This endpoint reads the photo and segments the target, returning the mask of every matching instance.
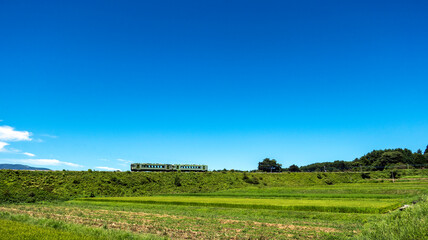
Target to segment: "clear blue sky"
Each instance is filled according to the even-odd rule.
[[[3,139],[0,132],[0,163],[24,163],[56,169],[129,169],[129,162],[187,163],[208,164],[210,169],[255,169],[259,161],[266,157],[275,158],[285,166],[337,160],[352,160],[374,149],[405,147],[415,151],[428,145],[428,1],[316,1],[103,1],[0,1],[0,125],[3,129]]]

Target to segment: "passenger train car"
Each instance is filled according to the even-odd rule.
[[[170,164],[148,163],[132,163],[131,166],[131,171],[156,171],[165,172],[174,171],[193,172],[204,172],[208,171],[208,167],[207,165],[185,164]]]

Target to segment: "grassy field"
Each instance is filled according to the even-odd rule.
[[[152,239],[163,238],[186,239],[311,239],[376,239],[380,236],[388,236],[392,239],[405,239],[409,236],[419,239],[424,236],[420,231],[426,226],[415,222],[428,221],[426,212],[428,203],[421,196],[428,193],[428,181],[422,179],[417,181],[346,183],[330,185],[325,184],[303,186],[298,184],[287,187],[257,185],[205,193],[181,193],[134,197],[107,197],[81,198],[70,201],[11,204],[0,205],[0,218],[31,225],[49,230],[54,226],[67,226],[56,229],[72,234],[80,234],[84,232],[86,237],[97,237],[101,239]],[[412,206],[404,211],[395,211],[405,203]],[[394,225],[398,218],[402,225]],[[49,226],[42,221],[51,221]],[[406,234],[402,233],[404,228],[408,229]],[[412,201],[420,201],[413,206]]]
[[[6,170],[0,171],[0,216],[1,222],[0,235],[12,239],[163,239],[311,239],[379,239],[384,235],[388,239],[423,239],[426,228],[422,223],[427,222],[427,201],[428,189],[427,170],[402,170],[401,177],[393,182],[383,173],[284,173],[278,174],[226,172],[194,173],[155,173],[57,172],[12,171]],[[404,211],[395,210],[406,203],[411,205]]]
[[[308,199],[297,199],[289,198],[285,199],[279,198],[254,198],[232,197],[225,198],[219,197],[184,196],[148,196],[146,197],[129,197],[107,198],[97,198],[77,199],[81,201],[93,201],[126,202],[140,204],[148,203],[155,204],[187,205],[200,206],[226,207],[231,208],[273,209],[286,210],[308,211],[329,212],[369,213],[383,213],[396,208],[403,204],[397,199],[362,199],[358,198],[350,199]]]
[[[7,220],[0,219],[0,233],[1,239],[20,239],[24,240],[43,239],[73,240],[94,240],[98,238],[89,236],[85,236],[81,234],[67,232],[59,230],[41,227],[15,221]]]

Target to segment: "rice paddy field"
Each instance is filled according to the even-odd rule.
[[[39,232],[47,237],[42,239],[82,239],[264,239],[383,239],[406,239],[400,235],[406,232],[415,239],[427,239],[420,230],[426,228],[428,205],[424,196],[428,193],[428,181],[424,179],[376,182],[305,186],[275,187],[248,187],[218,191],[209,193],[192,193],[170,194],[134,197],[96,197],[80,198],[63,202],[48,202],[0,205],[0,236],[12,236],[7,239],[22,239],[13,237],[13,228],[23,232]],[[403,211],[396,210],[406,204],[411,206]],[[387,229],[394,225],[396,229]],[[402,220],[402,225],[396,226]]]

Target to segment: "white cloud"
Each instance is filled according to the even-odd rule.
[[[109,171],[115,171],[119,170],[120,172],[120,169],[113,168],[109,167],[96,167],[96,169],[99,169]]]
[[[40,134],[40,136],[51,138],[59,138],[57,136],[48,134]]]
[[[12,162],[29,164],[33,165],[50,166],[62,166],[79,167],[83,167],[83,166],[78,164],[67,162],[60,161],[56,159],[0,159],[3,161],[7,161]]]
[[[131,161],[123,159],[119,159],[121,158],[118,159],[116,160],[122,162],[117,164],[124,167],[129,167],[129,164],[133,162]]]
[[[117,159],[118,161],[126,163],[131,163],[132,161],[127,160],[123,159],[119,159],[121,158]]]
[[[13,129],[15,128],[8,126],[0,126],[0,140],[3,141],[31,141],[32,139],[30,138],[31,134],[30,132],[26,131],[17,131]]]
[[[83,167],[83,166],[76,164],[68,162],[63,162],[56,159],[24,159],[23,162],[29,163],[37,165],[41,165],[54,166],[64,165],[74,167]]]
[[[23,153],[21,153],[28,156],[33,157],[36,155],[31,153],[25,152]]]
[[[37,156],[35,154],[27,152],[22,152],[21,150],[13,148],[10,148],[6,149],[5,146],[11,145],[8,143],[4,142],[0,142],[0,152],[9,153],[17,154],[21,154],[31,157]]]
[[[0,152],[7,152],[7,151],[4,147],[10,144],[6,143],[7,142],[0,142]]]

